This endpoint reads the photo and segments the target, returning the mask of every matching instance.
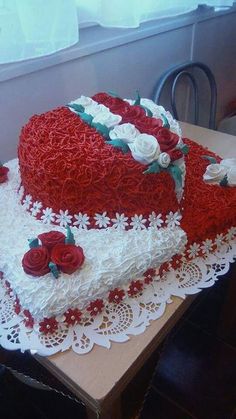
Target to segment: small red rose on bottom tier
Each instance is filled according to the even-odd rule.
[[[38,247],[32,248],[26,253],[25,254],[22,260],[22,266],[25,272],[30,275],[35,276],[42,276],[50,272],[50,270],[48,265],[50,260],[50,256],[48,251],[46,247],[40,246]]]
[[[7,181],[8,177],[9,168],[0,165],[0,183],[3,183]]]
[[[47,248],[50,253],[52,249],[55,245],[60,244],[64,244],[66,238],[64,234],[58,231],[50,231],[50,232],[39,234],[38,237],[40,240],[43,246]]]
[[[74,272],[83,264],[84,260],[84,255],[83,250],[80,246],[76,246],[71,244],[58,244],[53,247],[51,254],[51,258],[52,262],[56,264],[59,269],[64,273],[71,274]]]

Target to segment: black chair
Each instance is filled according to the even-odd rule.
[[[211,129],[216,129],[216,115],[217,93],[217,88],[214,76],[212,72],[207,65],[203,63],[190,61],[176,66],[171,68],[164,73],[159,79],[155,87],[152,99],[156,104],[161,105],[160,98],[165,88],[167,88],[168,83],[170,83],[171,93],[171,111],[175,119],[179,120],[176,103],[176,92],[177,86],[181,80],[185,80],[191,88],[192,96],[193,94],[194,112],[194,124],[198,126],[199,120],[199,98],[200,82],[194,69],[200,70],[200,72],[204,74],[209,84],[210,94],[210,103],[209,122],[208,127]]]

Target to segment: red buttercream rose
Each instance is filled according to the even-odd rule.
[[[171,161],[174,161],[179,159],[183,157],[183,152],[182,154],[181,150],[175,149],[177,150],[173,150],[169,152],[169,154]]]
[[[48,265],[50,261],[50,256],[47,248],[42,246],[40,246],[35,248],[31,248],[24,256],[22,260],[22,266],[25,272],[33,276],[42,276],[50,272],[49,266]]]
[[[4,166],[0,166],[0,183],[3,183],[7,181],[8,177],[9,168],[8,168]]]
[[[179,138],[177,134],[171,132],[169,129],[165,128],[160,128],[157,130],[153,131],[153,136],[154,134],[157,139],[159,144],[162,152],[168,152],[176,147],[177,144],[179,140]]]
[[[142,118],[146,115],[145,111],[142,107],[134,105],[132,106],[128,104],[127,105],[124,110],[123,110],[119,113],[122,117],[122,123],[131,123],[135,125],[136,126],[140,118]]]
[[[74,272],[83,264],[84,260],[84,255],[83,250],[81,247],[70,244],[58,244],[53,247],[51,254],[51,258],[52,262],[56,264],[59,269],[63,272],[68,274],[72,274]]]
[[[50,253],[51,253],[52,248],[57,244],[64,244],[65,242],[65,238],[66,238],[64,234],[58,231],[50,231],[50,232],[39,234],[38,237],[42,243],[43,246],[47,248]]]
[[[92,97],[92,99],[99,103],[104,105],[109,108],[111,112],[119,114],[126,111],[129,107],[129,104],[121,99],[121,98],[111,96],[105,93],[98,93]]]
[[[155,135],[155,129],[157,133],[161,127],[162,127],[163,123],[161,119],[154,118],[150,117],[146,117],[142,118],[136,122],[136,128],[142,133],[150,134],[151,135]]]

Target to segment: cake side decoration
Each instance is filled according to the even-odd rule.
[[[46,233],[39,234],[37,238],[29,241],[30,250],[24,254],[22,261],[22,267],[26,274],[38,277],[43,276],[51,272],[55,278],[59,277],[60,272],[62,272],[70,275],[82,266],[84,259],[84,255],[83,250],[80,246],[76,246],[75,243],[74,236],[69,227],[67,225],[67,236],[58,231],[50,231]],[[41,243],[40,246],[39,239]]]
[[[236,186],[236,158],[229,158],[227,159],[222,159],[218,164],[216,160],[210,160],[211,164],[207,166],[206,170],[203,176],[204,181],[211,184],[218,184],[221,186]],[[209,159],[208,156],[203,156],[205,157]]]

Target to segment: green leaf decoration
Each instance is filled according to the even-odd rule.
[[[30,250],[31,248],[35,248],[39,247],[39,242],[38,238],[34,238],[32,239],[28,239]]]
[[[84,112],[80,113],[80,111],[78,114],[81,119],[86,123],[89,125],[91,125],[93,118],[91,115],[87,114]]]
[[[91,126],[93,127],[106,138],[109,138],[109,131],[110,131],[108,127],[100,123],[93,123],[92,121]]]
[[[152,117],[153,115],[152,111],[148,108],[142,105],[138,105],[142,108],[143,108],[146,113],[147,116]]]
[[[65,244],[71,244],[75,245],[75,241],[74,236],[69,226],[66,227],[67,233],[67,235],[65,240]]]
[[[120,139],[114,139],[116,140],[106,141],[106,145],[107,144],[111,145],[116,148],[120,148],[124,154],[125,154],[130,151],[129,147],[128,146],[125,142]]]
[[[136,98],[134,104],[135,105],[140,105],[141,99],[138,89],[136,92]]]
[[[211,164],[216,164],[217,162],[217,161],[214,157],[205,155],[204,155],[201,157],[209,161],[210,161]]]
[[[182,172],[180,168],[176,165],[171,164],[167,169],[169,171],[175,182],[176,188],[178,188],[182,187]]]
[[[169,130],[170,126],[168,120],[164,114],[161,114],[161,117],[163,121],[163,126],[164,128],[168,128]]]
[[[185,155],[189,153],[189,149],[188,145],[185,144],[181,147],[180,148],[181,152]]]
[[[49,262],[49,265],[48,265],[51,272],[56,279],[59,277],[59,271],[57,267],[57,265],[52,262]]]
[[[222,180],[221,180],[219,184],[221,184],[219,185],[225,187],[228,186],[228,182],[227,173]]]
[[[70,108],[74,109],[76,112],[80,113],[84,113],[84,109],[85,109],[82,105],[74,103],[66,105]]]
[[[161,168],[158,162],[156,161],[152,162],[149,166],[148,169],[143,172],[145,174],[159,173],[161,170]]]
[[[122,99],[123,100],[116,92],[112,91],[108,91],[108,94],[113,97],[116,98]]]

